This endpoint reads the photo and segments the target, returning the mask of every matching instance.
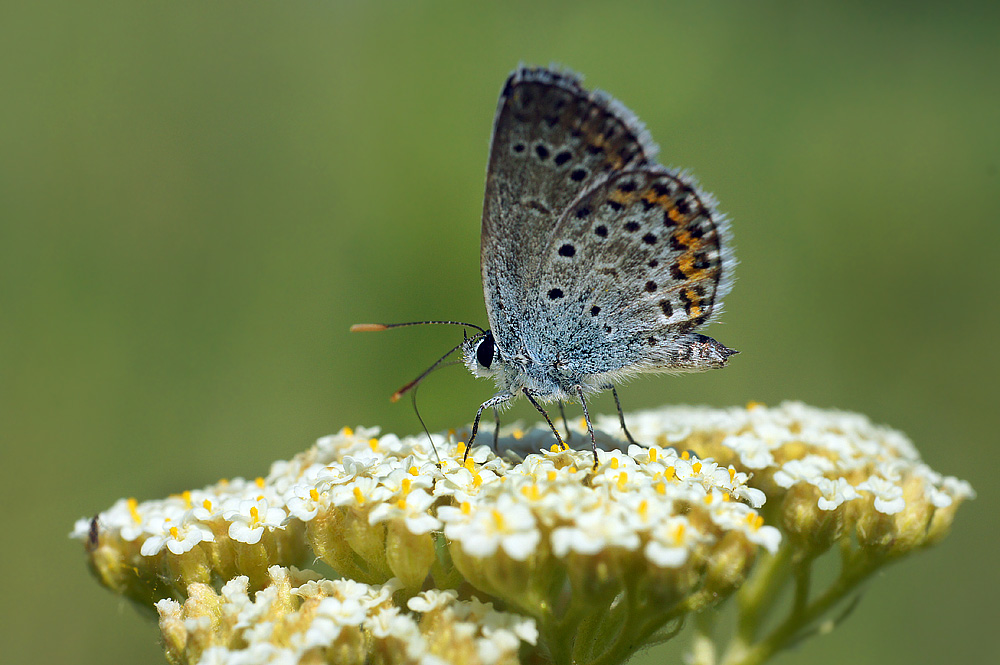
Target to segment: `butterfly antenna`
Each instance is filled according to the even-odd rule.
[[[438,462],[439,468],[442,464],[442,461],[437,450],[432,437],[418,409],[416,399],[418,385],[414,387],[411,393],[411,400],[414,411],[424,431],[427,436]],[[437,365],[436,369],[440,369],[449,366],[459,364],[459,360],[441,365]]]
[[[425,378],[431,373],[442,366],[442,363],[452,354],[464,346],[466,342],[463,342],[451,349],[417,377],[396,391],[390,398],[391,402],[396,402],[406,393],[413,389]]]
[[[433,321],[423,321],[387,324],[372,323],[364,324],[355,324],[351,326],[350,332],[368,332],[381,331],[393,328],[406,327],[420,325],[456,325],[476,329],[480,334],[485,334],[486,330],[474,324],[455,321],[450,321],[437,320]]]
[[[438,464],[439,468],[442,466],[442,461],[432,437],[419,411],[416,399],[417,391],[415,387],[411,393],[411,400],[414,411],[426,435],[431,446]]]

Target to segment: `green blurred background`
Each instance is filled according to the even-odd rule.
[[[358,2],[24,3],[4,7],[0,21],[0,403],[3,506],[12,520],[3,538],[0,637],[4,662],[162,663],[155,626],[97,585],[86,572],[82,547],[66,537],[75,519],[103,510],[119,497],[154,498],[229,476],[254,476],[344,425],[381,424],[385,430],[413,434],[419,426],[408,404],[390,404],[386,397],[456,342],[456,329],[420,329],[351,336],[350,323],[448,317],[486,323],[478,269],[479,218],[491,120],[501,83],[516,63],[563,63],[623,101],[646,122],[667,164],[691,169],[731,217],[741,264],[724,320],[707,332],[743,352],[724,372],[636,381],[621,392],[627,410],[675,402],[732,405],[789,399],[859,411],[909,433],[933,468],[971,480],[980,497],[961,510],[951,538],[874,579],[863,602],[845,626],[778,660],[787,663],[987,662],[991,658],[998,586],[996,516],[998,324],[1000,185],[1000,14],[997,3],[733,2],[694,3],[362,3]],[[492,388],[456,367],[437,375],[421,389],[422,414],[434,430],[467,422]],[[512,416],[534,419],[522,404]],[[614,408],[605,396],[595,410]]]

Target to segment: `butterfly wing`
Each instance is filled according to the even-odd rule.
[[[730,351],[707,337],[688,334],[720,311],[723,296],[729,291],[735,260],[731,254],[727,224],[689,179],[658,165],[617,172],[583,192],[558,221],[546,246],[537,249],[536,264],[529,270],[540,277],[526,315],[527,347],[557,354],[553,361],[571,378],[603,373],[700,369],[718,365],[709,351],[721,352],[723,364]],[[705,340],[718,347],[700,349],[708,355],[700,359],[694,344],[705,344]]]
[[[639,121],[620,104],[599,92],[584,91],[576,76],[547,69],[520,68],[511,74],[501,93],[494,123],[487,177],[481,237],[481,268],[489,321],[498,347],[514,354],[522,347],[540,286],[539,256],[551,242],[551,236],[560,219],[584,191],[626,169],[640,168],[652,162],[656,150]]]

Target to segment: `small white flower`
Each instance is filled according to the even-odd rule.
[[[474,496],[487,486],[498,478],[497,474],[487,468],[481,467],[470,469],[463,466],[445,473],[443,479],[436,483],[433,490],[434,496],[453,496],[460,501],[467,497]]]
[[[222,646],[210,646],[202,652],[200,659],[197,661],[197,665],[232,665],[236,660],[236,653],[232,652],[227,648]]]
[[[836,509],[843,503],[857,498],[859,495],[856,489],[844,477],[839,477],[834,479],[820,478],[812,483],[819,490],[820,494],[818,501],[818,507],[822,510],[827,511]]]
[[[332,487],[330,500],[332,505],[339,506],[349,506],[358,507],[372,503],[377,504],[391,497],[392,492],[379,484],[376,479],[368,477],[357,477],[342,484]]]
[[[312,520],[318,513],[320,509],[325,507],[329,500],[329,494],[325,491],[321,492],[313,483],[304,482],[295,484],[285,493],[284,502],[289,514],[304,522]]]
[[[733,434],[724,438],[721,444],[732,449],[739,455],[741,463],[749,469],[762,469],[775,465],[775,460],[768,444],[761,437],[749,434]]]
[[[787,489],[800,482],[814,483],[824,477],[824,472],[832,466],[827,459],[825,465],[818,456],[810,456],[806,458],[791,460],[784,463],[774,475],[774,481],[779,486]]]
[[[384,457],[372,450],[362,450],[353,455],[348,455],[344,457],[342,464],[347,476],[352,477],[356,477],[370,475],[373,470],[383,461]]]
[[[620,516],[604,511],[590,511],[580,514],[572,526],[558,527],[552,533],[551,538],[553,553],[559,557],[565,557],[570,551],[582,554],[591,555],[611,547],[619,547],[632,551],[640,546],[640,537],[630,526],[629,521]]]
[[[458,507],[445,506],[438,509],[437,517],[445,523],[444,531],[447,537],[460,543],[464,552],[477,557],[493,556],[499,547],[513,559],[522,561],[528,558],[534,550],[541,537],[533,514],[526,506],[517,502],[510,494],[500,494],[495,505],[473,506],[467,502]]]
[[[412,533],[417,535],[431,532],[441,527],[441,522],[429,513],[429,509],[436,499],[422,489],[418,489],[394,501],[379,503],[374,507],[369,515],[369,523],[374,524],[388,520],[403,519],[408,530]]]
[[[454,603],[458,598],[458,593],[454,590],[440,590],[432,589],[423,592],[411,598],[407,602],[407,607],[416,612],[427,613],[441,607],[445,607]]]
[[[418,626],[415,620],[408,615],[402,614],[399,607],[388,607],[380,610],[366,622],[366,626],[377,639],[384,639],[390,637],[394,637],[407,643],[415,640],[420,635]]]
[[[150,521],[148,526],[152,534],[144,541],[140,551],[143,556],[156,556],[165,546],[173,555],[178,555],[188,552],[201,542],[213,542],[215,538],[213,532],[206,526],[192,519],[185,519],[177,523],[161,517]]]
[[[379,483],[393,494],[406,494],[413,490],[428,490],[434,485],[434,477],[430,475],[421,475],[411,456],[405,460],[392,459],[392,468],[388,469],[386,473],[377,477]]]
[[[238,506],[224,511],[224,518],[231,523],[229,529],[229,535],[233,540],[249,544],[255,544],[259,542],[265,529],[271,530],[283,527],[287,516],[283,509],[269,506],[266,499],[245,499],[239,502]]]
[[[666,519],[656,525],[650,534],[651,538],[644,550],[647,559],[655,565],[664,568],[675,568],[685,564],[693,548],[700,543],[710,540],[708,536],[693,528],[684,516],[674,516]]]
[[[874,495],[874,506],[876,510],[884,514],[895,514],[905,509],[905,502],[902,488],[887,480],[878,476],[871,476],[866,480],[858,485],[856,489],[866,491]]]
[[[305,649],[328,646],[336,640],[344,627],[355,626],[360,626],[366,618],[366,610],[356,599],[350,598],[343,600],[338,598],[328,597],[320,601],[312,622],[305,634],[301,646]]]

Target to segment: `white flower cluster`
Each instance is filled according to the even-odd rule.
[[[349,580],[326,580],[317,573],[273,566],[268,571],[271,583],[250,598],[248,577],[240,576],[226,583],[218,594],[205,585],[194,585],[184,605],[168,598],[155,603],[168,653],[174,662],[198,663],[202,665],[254,665],[315,662],[365,663],[374,652],[382,655],[385,663],[418,663],[429,665],[452,663],[479,663],[486,665],[516,662],[521,643],[535,644],[538,636],[532,620],[494,610],[492,604],[476,600],[460,601],[455,591],[427,591],[408,600],[408,613],[391,601],[399,586],[396,580],[372,586]]]
[[[487,446],[476,447],[466,467],[460,464],[465,447],[453,437],[434,436],[440,464],[425,437],[401,439],[391,434],[376,438],[377,429],[344,430],[339,434],[321,439],[313,449],[288,462],[276,462],[267,478],[249,482],[240,478],[158,501],[121,500],[98,517],[103,532],[115,532],[126,542],[141,540],[141,555],[154,556],[165,548],[177,556],[204,542],[212,542],[221,530],[232,540],[256,545],[264,532],[284,528],[290,517],[306,523],[330,508],[365,508],[369,524],[396,521],[414,535],[440,531],[474,557],[492,556],[499,548],[513,559],[523,561],[535,551],[545,532],[552,550],[559,558],[571,553],[594,554],[608,547],[643,548],[650,561],[660,566],[680,566],[695,545],[713,537],[682,514],[684,505],[702,505],[719,530],[739,529],[752,542],[773,551],[781,540],[776,528],[762,525],[754,509],[764,503],[764,493],[747,485],[748,475],[708,460],[698,460],[671,448],[631,446],[627,452],[599,450],[600,468],[592,472],[587,451],[541,451],[514,465],[491,454]],[[525,435],[517,431],[521,449],[530,440],[541,446],[551,434],[539,428]],[[90,528],[90,519],[77,521],[73,535],[85,540]]]
[[[124,542],[141,542],[141,555],[154,557],[165,548],[175,555],[183,554],[202,542],[214,542],[216,537],[211,525],[220,519],[226,523],[226,532],[232,540],[248,544],[257,544],[265,531],[284,528],[288,515],[283,499],[261,478],[251,482],[238,477],[201,490],[188,491],[160,500],[153,500],[140,503],[133,498],[121,499],[96,518],[102,531],[112,531]],[[81,519],[76,522],[71,536],[83,540],[87,539],[91,526],[91,519]]]
[[[165,598],[207,597],[217,580],[244,580],[227,587],[230,597],[275,586],[274,566],[295,566],[316,559],[369,590],[390,581],[421,619],[378,605],[378,596],[354,597],[347,587],[331,587],[307,614],[285,603],[283,612],[300,622],[280,629],[250,607],[268,603],[268,593],[229,605],[247,611],[233,625],[245,626],[244,643],[260,643],[258,662],[282,662],[311,649],[325,651],[317,662],[365,662],[372,637],[404,635],[437,658],[426,622],[438,606],[449,608],[447,635],[465,635],[467,652],[451,662],[500,662],[537,637],[540,652],[554,662],[621,662],[647,643],[666,640],[687,615],[713,606],[741,587],[753,590],[740,604],[754,617],[787,582],[809,578],[804,568],[791,577],[789,561],[805,566],[830,549],[842,557],[842,573],[829,594],[844,594],[887,562],[936,542],[946,534],[962,501],[975,495],[967,482],[938,474],[923,463],[907,438],[860,415],[815,409],[793,402],[769,409],[759,405],[730,409],[672,407],[629,415],[630,430],[646,446],[625,446],[608,432],[619,432],[617,418],[598,419],[598,465],[594,465],[582,424],[569,440],[583,450],[557,448],[547,428],[507,429],[497,452],[482,444],[467,453],[462,433],[402,438],[373,429],[343,429],[288,461],[274,463],[267,478],[231,480],[157,501],[122,500],[97,517],[78,521],[72,535],[85,543],[91,569],[104,585],[147,607]],[[185,605],[184,620],[161,622],[165,642],[186,653],[171,662],[242,662],[225,639],[193,655],[190,631],[206,622]],[[535,621],[491,614],[477,597]],[[158,605],[163,616],[178,618],[179,606],[165,600]],[[837,599],[822,594],[816,601],[816,616]],[[760,549],[775,555],[754,566]],[[454,628],[468,619],[474,628]]]
[[[968,482],[938,473],[922,462],[916,449],[907,437],[899,431],[872,424],[868,418],[859,414],[814,408],[798,402],[785,402],[774,409],[752,404],[750,408],[721,409],[672,407],[637,414],[630,419],[630,428],[641,439],[646,435],[666,444],[682,443],[721,460],[730,460],[737,467],[757,475],[754,486],[772,489],[761,479],[766,478],[785,491],[797,485],[813,487],[817,508],[826,511],[834,510],[846,502],[871,500],[876,511],[888,515],[899,514],[907,504],[904,496],[905,480],[919,479],[920,495],[909,497],[911,501],[923,500],[938,508],[950,507],[953,502],[975,497]],[[703,433],[724,432],[721,441],[707,440]],[[607,418],[602,424],[610,427],[614,422]],[[670,429],[664,433],[664,423],[670,423]]]

